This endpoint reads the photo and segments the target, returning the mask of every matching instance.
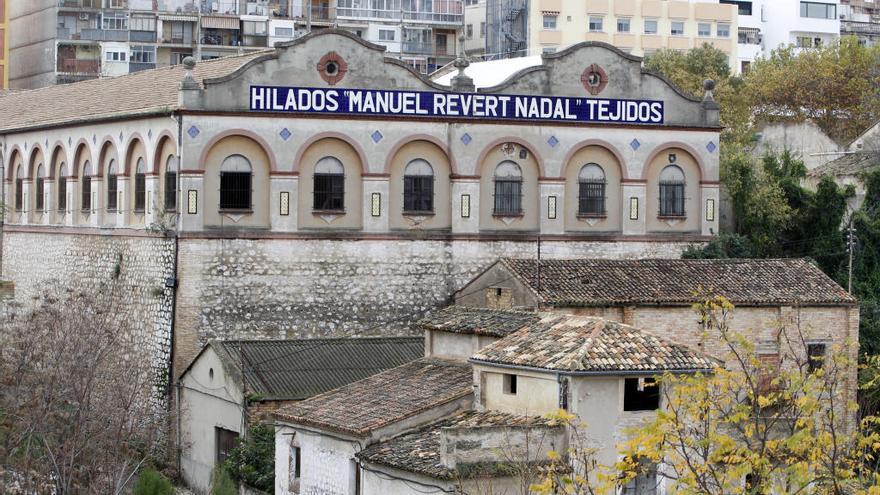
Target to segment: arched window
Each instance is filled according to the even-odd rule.
[[[598,164],[590,163],[583,166],[580,171],[578,177],[579,188],[578,205],[578,215],[585,216],[604,216],[606,213],[606,199],[605,194],[606,180],[604,171]]]
[[[175,211],[177,207],[177,186],[178,158],[174,155],[170,155],[166,161],[165,178],[165,207],[166,211]]]
[[[111,160],[108,168],[107,177],[107,212],[113,212],[117,211],[118,205],[118,168],[116,160]]]
[[[241,155],[231,155],[224,160],[221,166],[220,177],[220,210],[251,210],[251,199],[252,167],[248,159]]]
[[[314,178],[314,194],[313,209],[324,211],[344,211],[344,166],[337,158],[328,156],[323,158],[318,161],[315,167]]]
[[[44,168],[42,162],[37,167],[35,182],[36,190],[35,195],[36,209],[38,212],[42,212],[45,206],[44,199],[44,194],[45,186],[44,182],[45,178],[45,173]]]
[[[66,165],[63,161],[60,165],[58,174],[56,179],[57,181],[57,205],[58,209],[62,214],[66,212],[67,206],[66,195],[67,197],[67,169]]]
[[[665,217],[684,217],[686,213],[685,210],[685,175],[680,167],[673,165],[668,165],[660,172],[659,191],[660,198],[659,205],[659,215]]]
[[[422,159],[415,159],[408,163],[404,172],[404,212],[433,212],[433,201],[434,193],[433,189],[434,181],[434,176],[433,169],[429,163]]]
[[[145,209],[146,197],[145,177],[146,167],[145,162],[143,158],[139,158],[137,162],[135,176],[134,189],[135,211],[141,212]]]
[[[522,211],[522,173],[519,165],[512,161],[503,161],[496,167],[494,179],[495,183],[494,210],[494,214],[499,215],[520,215]]]
[[[22,167],[23,166],[19,165],[16,170],[15,183],[15,211],[21,211],[23,207],[23,182]]]
[[[85,161],[83,165],[83,170],[81,178],[82,190],[82,211],[85,213],[89,213],[92,206],[91,197],[92,187],[91,189],[92,181],[92,169],[89,161]]]

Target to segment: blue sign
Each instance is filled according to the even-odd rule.
[[[649,124],[662,124],[664,120],[664,105],[663,101],[647,100],[607,99],[579,97],[563,97],[415,91],[251,86],[249,98],[251,111],[262,112],[316,113],[329,114],[442,118],[574,122]]]

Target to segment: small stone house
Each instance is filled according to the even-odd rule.
[[[834,346],[847,347],[849,352],[857,352],[859,325],[859,308],[855,299],[807,259],[658,260],[558,259],[542,260],[501,258],[453,295],[456,304],[471,307],[535,309],[580,315],[598,316],[644,329],[671,341],[692,347],[720,359],[727,353],[723,342],[705,330],[692,306],[702,293],[724,295],[736,306],[729,323],[733,330],[751,339],[760,353],[771,357],[779,353],[777,338],[782,327],[800,330],[807,345],[813,346],[816,352],[826,353]],[[855,369],[851,391],[855,393]]]
[[[284,404],[290,404],[420,358],[424,351],[422,338],[392,338],[269,340],[243,340],[209,341],[181,376],[176,387],[179,422],[180,467],[182,476],[189,486],[200,491],[207,491],[213,469],[224,461],[229,451],[246,432],[249,424],[266,420],[273,411]]]

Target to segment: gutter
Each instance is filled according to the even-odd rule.
[[[572,371],[560,370],[530,366],[498,363],[470,358],[467,361],[473,364],[502,368],[545,373],[554,373],[558,376],[638,376],[655,375],[664,373],[683,374],[712,373],[714,369],[675,369],[653,370],[624,370],[620,371],[610,370],[584,371]]]

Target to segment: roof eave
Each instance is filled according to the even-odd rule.
[[[179,110],[178,105],[170,106],[156,107],[139,111],[91,117],[87,117],[59,122],[43,124],[39,124],[23,127],[4,129],[0,129],[0,135],[4,136],[9,135],[40,130],[52,129],[90,124],[97,122],[113,122],[123,120],[134,120],[151,117],[164,116],[168,116],[172,115]]]
[[[474,364],[510,369],[514,369],[569,376],[634,376],[657,375],[666,373],[681,374],[713,373],[715,368],[692,368],[670,369],[644,370],[602,370],[588,371],[566,370],[557,369],[488,361],[473,358],[469,358],[468,361]]]

